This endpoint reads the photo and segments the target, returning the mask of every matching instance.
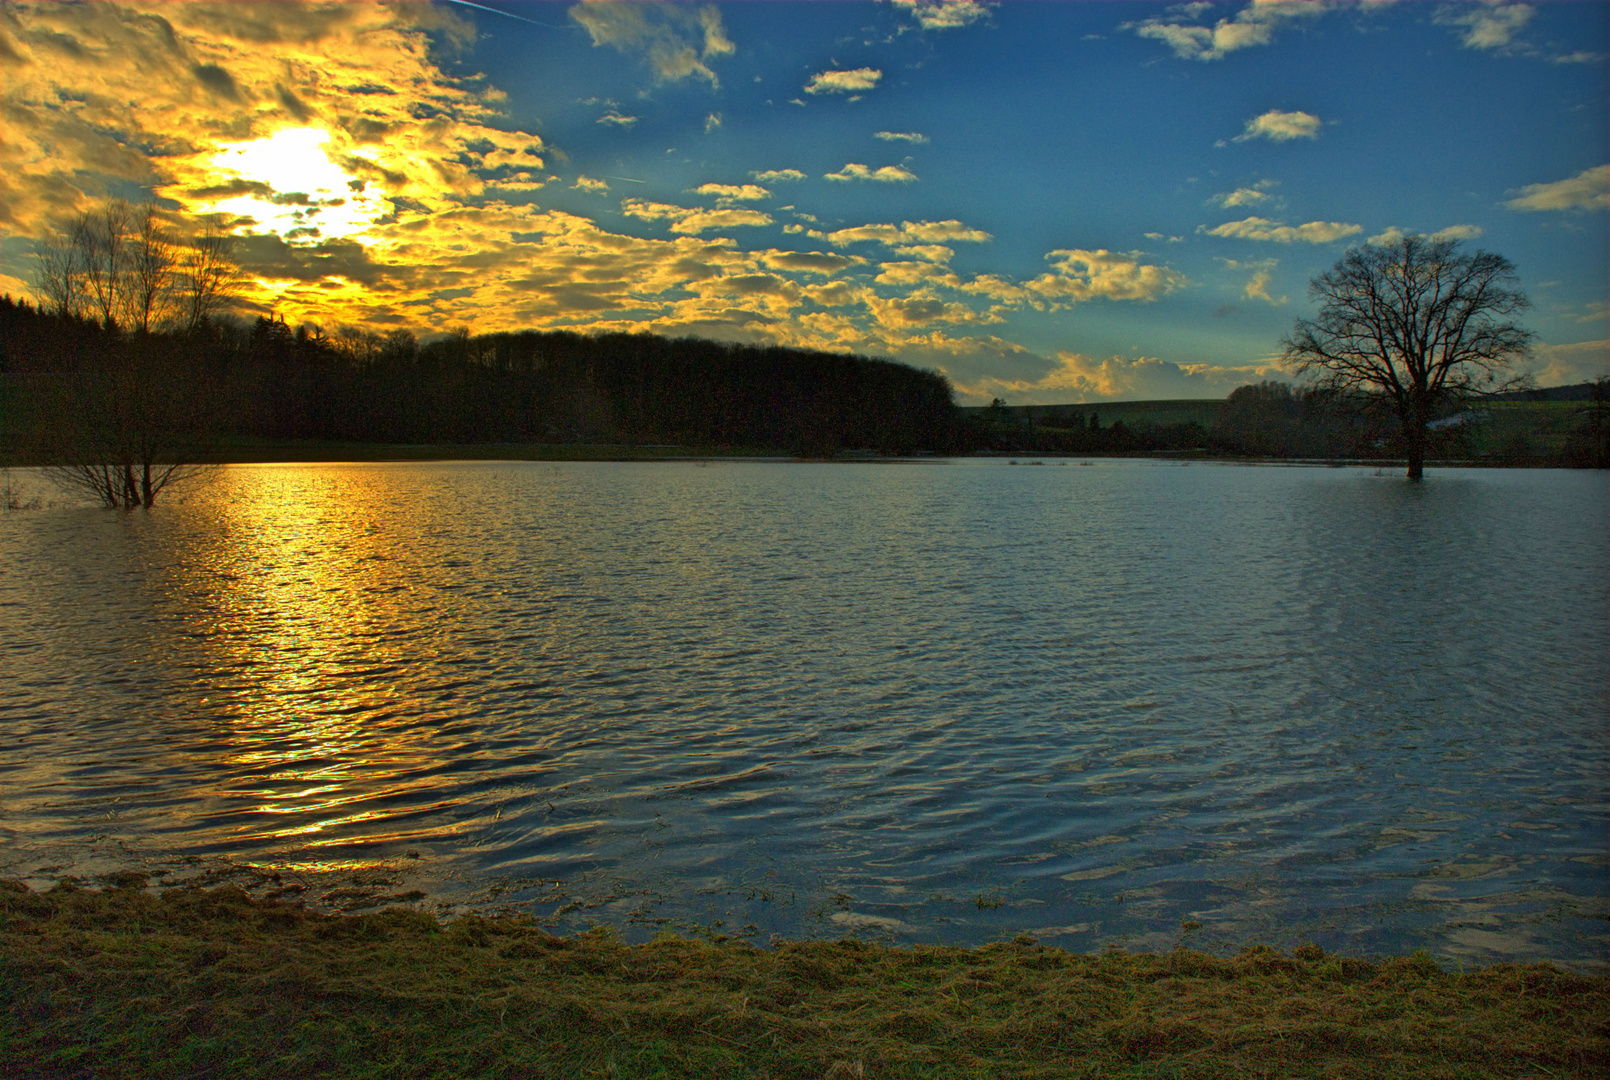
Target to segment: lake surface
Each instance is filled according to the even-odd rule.
[[[521,910],[564,932],[604,922],[638,938],[666,930],[976,943],[1024,931],[1069,950],[1319,944],[1356,955],[1426,948],[1445,962],[1551,959],[1590,968],[1606,961],[1610,500],[1602,472],[1437,470],[1420,486],[1362,469],[971,460],[901,464],[509,463],[236,466],[148,513],[65,506],[0,514],[0,873],[36,883],[138,868],[167,883],[231,881],[339,910],[405,900],[446,912]],[[50,496],[35,473],[12,476]]]

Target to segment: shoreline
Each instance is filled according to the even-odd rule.
[[[1024,937],[978,946],[889,946],[856,941],[776,941],[764,949],[717,935],[627,944],[607,929],[556,938],[527,919],[466,916],[449,923],[408,907],[355,915],[323,915],[286,901],[254,899],[235,887],[178,889],[156,897],[130,882],[99,891],[69,887],[40,892],[0,879],[0,1072],[17,1075],[397,1076],[836,1077],[1019,1076],[1595,1077],[1610,1067],[1610,979],[1532,963],[1446,972],[1422,952],[1372,963],[1301,946],[1288,956],[1258,945],[1227,959],[1183,948],[1166,953],[1071,954]]]
[[[691,447],[664,445],[559,443],[398,444],[307,441],[226,445],[197,455],[195,465],[336,464],[486,462],[703,462],[732,461],[775,463],[850,464],[913,464],[975,459],[1035,459],[1082,462],[1147,460],[1205,464],[1401,470],[1407,466],[1403,458],[1294,458],[1237,456],[1204,450],[1185,450],[1090,453],[1065,451],[984,450],[952,455],[924,452],[908,456],[886,455],[864,450],[842,451],[829,458],[806,457],[773,448],[745,447]],[[1498,469],[1564,468],[1568,466],[1473,459],[1437,459],[1424,462],[1427,469],[1459,468]],[[50,465],[16,452],[0,452],[0,468],[46,468]]]

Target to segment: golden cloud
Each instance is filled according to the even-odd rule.
[[[985,17],[991,4],[977,0],[892,0],[894,5],[909,11],[923,29],[935,30],[961,28]]]
[[[1529,211],[1589,210],[1610,207],[1610,163],[1584,170],[1574,177],[1550,183],[1531,184],[1521,188],[1517,197],[1505,203],[1510,209]]]
[[[771,198],[772,194],[769,190],[758,185],[749,184],[743,185],[729,185],[714,183],[707,183],[692,190],[696,194],[717,197],[719,204],[727,204],[740,201],[754,201]]]
[[[882,70],[870,68],[860,68],[851,70],[828,70],[813,75],[803,90],[810,94],[835,93],[853,93],[874,88],[882,77]]]
[[[1322,127],[1322,121],[1317,116],[1301,111],[1285,112],[1277,110],[1271,110],[1247,122],[1243,133],[1233,140],[1238,142],[1256,138],[1265,138],[1275,141],[1288,141],[1300,138],[1316,139]]]
[[[825,179],[837,181],[850,181],[863,180],[881,182],[909,183],[918,179],[915,174],[900,166],[886,166],[871,170],[863,164],[848,163],[839,172],[824,174]]]
[[[670,82],[693,76],[702,77],[715,87],[720,80],[704,61],[733,53],[736,47],[726,35],[718,8],[711,4],[697,9],[674,3],[624,3],[594,0],[572,6],[569,17],[587,29],[594,46],[608,45],[624,53],[644,55],[659,82]]]
[[[989,364],[977,378],[957,381],[957,389],[964,395],[982,402],[998,396],[1017,404],[1086,403],[1123,399],[1218,398],[1239,386],[1285,375],[1273,360],[1238,366],[1180,365],[1152,357],[1113,356],[1103,360],[1072,351],[1058,351],[1054,362],[1048,361],[1018,377],[996,374],[1007,365]],[[1020,366],[1030,367],[1026,356]]]
[[[913,244],[970,242],[981,243],[994,239],[989,233],[968,227],[959,221],[953,219],[939,222],[903,222],[898,226],[887,224],[871,224],[839,230],[822,235],[833,246],[844,246],[854,243],[873,241],[892,246],[901,246]]]
[[[1355,224],[1316,221],[1293,227],[1260,217],[1253,216],[1236,222],[1225,223],[1211,229],[1200,230],[1211,236],[1283,243],[1301,242],[1315,244],[1327,243],[1362,232],[1362,227]]]

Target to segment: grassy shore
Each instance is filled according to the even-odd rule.
[[[634,946],[603,930],[559,939],[525,921],[464,917],[446,925],[414,909],[334,917],[227,888],[147,892],[132,878],[124,888],[32,890],[0,881],[0,1077],[684,1077],[755,1078],[966,1077],[1595,1078],[1610,1074],[1610,982],[1538,964],[1447,973],[1422,954],[1372,964],[1304,947],[1288,958],[1258,946],[1226,959],[1200,953],[1076,955],[1021,939],[974,948],[793,941],[760,950],[736,941],[665,938]]]

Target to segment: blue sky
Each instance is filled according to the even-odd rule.
[[[1278,375],[1279,337],[1310,310],[1305,285],[1351,246],[1404,232],[1441,233],[1510,257],[1534,303],[1535,369],[1544,385],[1596,377],[1610,370],[1606,212],[1610,199],[1610,6],[1600,3],[727,3],[491,3],[6,6],[0,13],[0,42],[14,59],[4,92],[10,142],[0,286],[24,291],[32,242],[106,194],[155,195],[176,212],[227,214],[250,274],[244,307],[338,328],[639,330],[864,351],[946,371],[964,401],[1050,402],[1223,395],[1239,384]]]

